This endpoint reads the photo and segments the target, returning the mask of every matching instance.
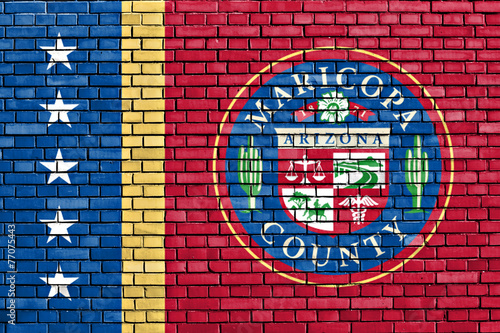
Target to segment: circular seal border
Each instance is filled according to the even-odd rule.
[[[241,88],[232,100],[220,122],[219,131],[215,139],[213,154],[212,169],[215,194],[217,198],[220,210],[230,230],[239,243],[252,257],[269,270],[296,283],[334,288],[358,285],[371,282],[380,279],[401,268],[421,251],[434,235],[443,219],[450,200],[453,187],[454,169],[454,154],[450,134],[442,113],[429,92],[413,75],[397,64],[375,53],[361,49],[337,46],[321,47],[298,51],[285,56],[265,67],[256,74]],[[285,273],[274,267],[259,256],[244,241],[232,225],[223,203],[219,189],[217,163],[220,146],[221,136],[224,132],[224,126],[230,115],[231,110],[246,90],[251,88],[252,83],[257,79],[276,66],[298,55],[321,51],[333,51],[335,50],[355,52],[372,57],[394,67],[398,72],[385,71],[390,75],[399,74],[408,78],[422,90],[424,95],[419,98],[425,97],[432,105],[432,110],[437,113],[445,134],[437,133],[438,138],[444,136],[449,146],[440,145],[441,149],[448,148],[450,153],[441,157],[449,160],[449,169],[446,173],[450,177],[441,181],[441,187],[448,185],[448,189],[444,195],[446,199],[436,220],[431,230],[427,231],[429,222],[436,211],[436,207],[419,234],[429,233],[419,244],[409,244],[397,256],[411,248],[413,252],[399,259],[395,257],[386,261],[377,267],[383,268],[386,263],[397,263],[392,267],[375,271],[364,271],[353,274],[374,273],[373,276],[358,281],[332,284],[307,280],[308,273]],[[346,278],[350,279],[352,274],[346,274]],[[422,238],[416,237],[412,243]],[[268,73],[272,76],[280,73]],[[424,107],[427,112],[432,111]],[[441,163],[444,167],[445,160]],[[312,61],[321,59],[310,59]],[[438,199],[436,205],[440,204]],[[432,121],[436,124],[440,122]]]

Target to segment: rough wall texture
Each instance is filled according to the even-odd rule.
[[[167,331],[178,332],[389,332],[394,331],[457,332],[498,332],[500,325],[500,246],[498,214],[498,133],[499,59],[499,19],[500,3],[492,1],[463,2],[459,1],[206,1],[177,1],[166,3],[166,168],[166,287]],[[289,261],[286,267],[267,251],[282,236],[296,237],[289,244],[288,259],[307,255],[297,238],[308,239],[309,229],[305,228],[303,234],[283,234],[285,224],[275,215],[260,215],[256,211],[245,212],[247,199],[241,189],[232,190],[231,173],[243,170],[227,158],[232,146],[235,160],[253,159],[237,153],[237,147],[255,147],[254,161],[261,160],[252,170],[288,171],[270,163],[277,158],[263,153],[272,141],[247,141],[247,135],[266,137],[264,122],[302,122],[298,118],[278,120],[281,101],[260,113],[252,113],[250,121],[236,117],[247,101],[258,102],[257,90],[277,74],[304,62],[320,60],[316,51],[298,52],[291,58],[283,58],[299,51],[322,47],[336,48],[333,58],[347,57],[352,61],[368,63],[387,72],[387,64],[393,63],[393,77],[410,74],[416,81],[404,83],[416,98],[427,100],[432,96],[438,108],[424,105],[429,114],[441,114],[440,124],[432,127],[440,139],[433,144],[442,148],[427,151],[441,151],[438,167],[448,178],[425,180],[441,185],[435,204],[425,210],[440,209],[443,215],[434,219],[421,212],[421,219],[435,220],[434,229],[422,232],[407,248],[423,246],[407,264],[368,283],[359,283],[351,278],[328,287],[312,284],[312,275],[300,274],[289,265],[299,265],[299,261]],[[403,175],[390,174],[389,185],[400,184],[400,198],[388,204],[401,210],[403,215],[397,218],[399,225],[419,221],[419,217],[403,217],[414,207]],[[269,89],[270,100],[299,100],[300,88],[290,92],[283,87],[291,84],[275,82]],[[256,207],[263,214],[273,209],[265,203],[275,194],[255,187]],[[249,236],[248,228],[236,227],[244,213],[248,221],[261,223],[266,230]],[[392,132],[410,115],[383,118],[383,112],[375,112],[374,122],[389,121]],[[238,133],[245,139],[238,141],[237,134],[228,132],[227,123],[235,130],[246,121],[254,131]],[[304,73],[310,73],[320,86],[322,71],[295,71],[305,90]],[[390,155],[401,174],[408,171],[402,156]],[[405,151],[415,146],[413,141],[400,142],[398,147]],[[391,244],[378,242],[379,251],[390,251]],[[272,267],[297,278],[293,280],[268,269]],[[332,86],[361,82],[341,79]],[[218,170],[213,158],[225,160]],[[227,209],[228,205],[243,207],[237,212]],[[273,182],[266,176],[253,182]],[[362,56],[357,55],[350,48],[365,51]],[[351,247],[350,262],[357,258]],[[333,246],[333,251],[352,243]],[[217,194],[213,182],[221,183]],[[270,245],[262,249],[262,240]],[[264,265],[254,258],[264,258]],[[415,130],[415,136],[426,134]]]
[[[2,256],[0,283],[0,332],[65,332],[164,332],[165,310],[164,178],[165,138],[164,113],[164,46],[165,36],[164,19],[165,3],[161,1],[2,1],[0,7],[0,208]]]
[[[123,264],[122,281],[123,285],[122,302],[123,316],[122,332],[164,332],[165,310],[165,256],[164,229],[165,211],[164,160],[165,156],[164,95],[165,86],[164,65],[164,46],[165,38],[164,17],[165,3],[161,1],[122,1],[122,41],[122,117],[123,121],[122,132],[122,190],[122,256]]]
[[[121,331],[121,159],[121,134],[120,67],[121,57],[120,44],[121,30],[120,23],[121,3],[117,1],[84,1],[74,2],[52,1],[5,1],[0,4],[1,64],[0,148],[1,154],[0,200],[2,229],[2,299],[1,330],[8,332],[111,332]]]

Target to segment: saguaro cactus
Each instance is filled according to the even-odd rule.
[[[241,187],[248,196],[248,211],[256,208],[256,196],[260,193],[262,186],[262,159],[257,148],[252,148],[253,144],[253,136],[248,136],[248,143],[247,147],[241,146],[238,155],[238,179]]]
[[[405,170],[405,175],[406,185],[413,197],[413,207],[414,211],[421,211],[421,203],[423,191],[428,179],[429,172],[428,171],[428,155],[426,152],[422,152],[421,145],[421,139],[419,135],[414,135],[414,145],[413,149],[409,149],[406,151]]]

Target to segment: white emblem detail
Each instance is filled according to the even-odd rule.
[[[295,170],[294,164],[303,165],[303,179],[299,184],[308,184],[311,182],[307,179],[308,173],[308,165],[314,165],[314,173],[312,176],[314,180],[318,181],[322,181],[326,177],[321,166],[321,161],[308,161],[306,155],[303,155],[303,161],[289,161],[290,165],[287,172],[286,176],[285,176],[287,180],[291,181],[295,181],[298,176]]]
[[[58,294],[62,294],[66,298],[68,298],[71,302],[70,292],[69,294],[68,286],[75,282],[79,278],[68,278],[64,276],[61,270],[60,264],[58,264],[58,268],[56,273],[55,273],[54,277],[39,277],[42,281],[51,286],[48,297],[49,299]]]
[[[65,162],[63,159],[62,154],[59,148],[54,162],[40,162],[43,166],[51,171],[50,178],[49,176],[48,184],[50,184],[56,180],[56,179],[60,178],[68,184],[72,184],[71,183],[69,176],[67,172],[68,171],[78,164],[78,162]]]
[[[69,242],[71,243],[71,239],[68,233],[68,228],[76,223],[68,223],[71,222],[76,222],[79,220],[65,220],[59,206],[55,217],[53,220],[43,219],[39,221],[44,223],[48,226],[50,230],[49,235],[47,242],[48,244],[52,240],[56,238],[56,236],[61,236]]]
[[[344,98],[343,92],[338,93],[334,91],[327,92],[329,93],[322,94],[322,99],[318,100],[318,110],[322,112],[320,119],[324,121],[335,123],[339,123],[344,122],[346,117],[350,114],[349,109],[349,103],[347,98]]]
[[[366,211],[367,211],[366,207],[378,205],[379,204],[368,196],[361,197],[359,194],[355,197],[351,197],[347,198],[340,203],[340,205],[348,207],[349,206],[351,207],[350,211],[351,210],[353,221],[358,224],[364,223],[364,219]]]
[[[52,124],[58,122],[59,120],[64,123],[71,128],[71,124],[68,115],[68,113],[80,105],[78,104],[64,104],[64,101],[62,100],[62,96],[60,91],[58,91],[56,100],[55,100],[54,104],[40,104],[41,108],[42,107],[51,113],[48,126],[50,127]]]
[[[68,56],[70,54],[75,50],[76,50],[76,46],[74,47],[65,46],[59,32],[55,46],[41,46],[40,48],[48,52],[51,57],[48,65],[47,70],[54,66],[56,63],[60,63],[69,69],[71,69],[71,65],[69,61]]]

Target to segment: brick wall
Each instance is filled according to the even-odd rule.
[[[164,17],[165,3],[160,1],[5,1],[0,4],[0,170],[0,209],[2,256],[0,280],[0,332],[66,332],[164,332],[165,311],[164,168],[165,151],[164,98]]]
[[[122,235],[123,285],[123,332],[164,332],[165,310],[165,250],[164,231],[165,211],[164,160],[165,156],[164,93],[165,80],[164,71],[164,34],[163,15],[166,4],[162,1],[122,1],[122,97],[123,119],[122,133],[123,143],[122,157],[123,211]]]
[[[121,231],[121,191],[122,125],[120,91],[122,80],[120,71],[121,3],[117,1],[84,1],[74,2],[52,1],[3,1],[0,5],[1,64],[0,141],[1,174],[0,179],[0,219],[2,223],[1,332],[120,332],[122,302]]]
[[[342,332],[395,331],[456,332],[498,332],[500,314],[499,264],[498,179],[497,109],[499,58],[498,2],[426,1],[212,1],[206,2],[177,1],[166,3],[166,159],[166,287],[167,331],[180,332]],[[326,59],[318,51],[296,52],[327,47],[335,59],[346,56],[351,60],[388,71],[387,64],[394,64],[390,73],[395,77],[411,77],[415,80],[402,83],[420,100],[434,100],[437,107],[423,105],[430,115],[441,115],[443,119],[433,120],[440,147],[442,179],[435,207],[443,213],[442,217],[430,218],[437,229],[422,231],[419,244],[404,244],[419,249],[416,254],[403,257],[404,266],[379,271],[383,276],[363,284],[348,274],[346,280],[329,286],[314,284],[290,266],[285,266],[258,243],[259,232],[249,237],[248,228],[239,223],[243,213],[227,209],[228,205],[245,207],[246,199],[240,189],[234,192],[230,180],[231,162],[223,162],[237,136],[227,128],[240,128],[238,114],[257,91],[277,74],[302,63]],[[282,222],[274,214],[263,216],[253,212],[248,219],[257,223]],[[398,208],[405,214],[411,206],[408,192],[402,187]],[[402,186],[406,181],[395,174],[390,177],[390,186]],[[384,119],[381,114],[375,122],[389,121],[392,131],[400,121]],[[266,168],[274,157],[260,155]],[[265,193],[259,199],[264,204],[274,193]],[[400,143],[398,147],[407,151],[413,143]],[[398,218],[400,225],[419,219]],[[406,170],[401,156],[398,163],[401,174]],[[269,236],[276,240],[280,230],[275,224],[276,231]],[[381,244],[381,251],[390,251],[390,244]],[[274,90],[274,100],[286,96]],[[261,152],[269,143],[255,145]],[[234,146],[246,146],[246,138]],[[396,154],[389,158],[397,162]],[[260,206],[266,212],[272,208]]]

